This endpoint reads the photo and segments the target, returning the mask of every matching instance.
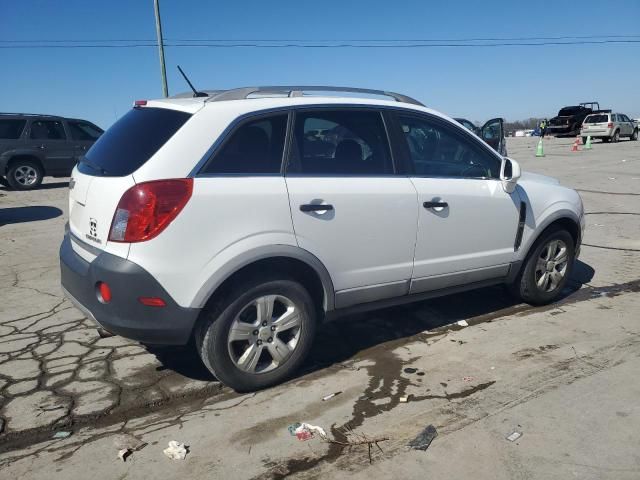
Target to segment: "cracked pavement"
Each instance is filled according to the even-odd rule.
[[[588,214],[584,245],[570,285],[561,301],[541,309],[515,303],[498,287],[352,316],[322,328],[310,359],[298,377],[283,385],[250,395],[238,395],[213,383],[190,352],[177,349],[150,352],[137,344],[116,338],[100,339],[91,325],[59,295],[56,253],[64,222],[64,215],[44,220],[9,224],[0,227],[0,373],[3,418],[7,423],[0,439],[0,466],[8,477],[84,479],[89,464],[96,478],[373,478],[416,478],[541,479],[574,477],[584,479],[636,479],[640,477],[638,397],[640,390],[635,378],[640,365],[640,221],[640,142],[595,146],[591,152],[570,153],[571,139],[548,139],[545,144],[546,158],[534,158],[536,139],[509,139],[509,152],[526,170],[551,175],[580,190]],[[322,426],[333,440],[344,441],[349,431],[390,438],[373,451],[371,464],[366,446],[348,447],[315,439],[301,443],[286,430],[291,423],[303,421]],[[64,210],[65,187],[19,195],[0,189],[2,207],[46,204]],[[149,444],[124,463],[116,459],[115,435],[129,433]],[[405,445],[428,424],[436,425],[438,436],[426,452],[409,451]],[[185,441],[191,450],[184,462],[172,462],[161,455],[169,440]],[[71,431],[69,439],[51,439],[54,429]],[[513,444],[504,438],[516,429],[524,435]],[[53,377],[64,374],[59,385],[46,385]],[[326,402],[323,396],[341,392]],[[468,328],[455,324],[466,319]],[[408,404],[399,398],[410,395]]]
[[[45,189],[31,192],[11,192],[0,188],[0,378],[0,442],[68,425],[94,421],[101,416],[122,414],[132,409],[164,404],[188,395],[216,393],[220,387],[190,352],[180,348],[148,350],[135,342],[118,337],[100,338],[93,323],[63,297],[59,284],[58,248],[63,234],[68,190],[66,182],[52,179],[45,183]]]

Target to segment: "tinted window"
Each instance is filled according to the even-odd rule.
[[[558,116],[570,116],[578,114],[583,110],[582,107],[565,107],[560,110]]]
[[[498,178],[501,164],[500,160],[480,146],[476,144],[462,132],[458,132],[424,118],[398,115],[399,120],[409,153],[414,174],[421,176],[479,178]]]
[[[74,140],[85,141],[93,141],[98,139],[103,132],[103,131],[98,128],[87,122],[68,121],[67,124],[69,128],[71,135]]]
[[[24,129],[27,120],[12,119],[10,120],[0,120],[0,139],[18,139]]]
[[[296,115],[292,156],[288,170],[290,172],[306,174],[345,175],[376,175],[393,173],[393,170],[386,133],[381,113],[372,111],[337,111],[323,110],[312,112],[301,112]]]
[[[589,116],[585,119],[585,123],[593,124],[594,123],[604,123],[608,122],[608,115],[598,114],[600,115],[593,115]]]
[[[287,114],[281,114],[270,117],[247,122],[235,130],[222,148],[204,168],[203,173],[216,174],[278,174],[281,168],[287,120]]]
[[[63,140],[67,138],[61,121],[32,121],[30,129],[30,139],[47,140]]]
[[[191,116],[187,113],[170,109],[158,108],[134,108],[122,117],[101,136],[88,151],[78,167],[81,172],[91,175],[106,176],[123,176],[131,174],[140,167],[164,145]]]

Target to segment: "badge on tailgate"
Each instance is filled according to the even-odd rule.
[[[86,238],[96,243],[101,244],[102,242],[101,240],[97,238],[97,220],[94,218],[90,218],[89,221],[89,234],[85,234]]]

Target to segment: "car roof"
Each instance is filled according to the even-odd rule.
[[[302,95],[290,96],[283,92],[270,91],[266,93],[256,92],[256,95],[239,98],[229,95],[215,98],[222,93],[231,92],[243,92],[250,89],[237,89],[226,91],[208,90],[204,92],[212,95],[193,98],[193,93],[177,95],[169,98],[150,100],[146,101],[146,107],[168,108],[194,114],[203,108],[219,108],[234,111],[235,114],[240,115],[273,109],[283,109],[290,107],[330,105],[343,106],[376,106],[424,112],[450,120],[454,119],[437,111],[426,107],[410,97],[389,92],[360,89],[345,89],[338,90],[342,95]],[[359,95],[360,91],[366,92],[375,92],[368,95],[396,96],[397,100],[382,99]],[[287,89],[293,87],[255,87],[272,89],[279,88]],[[348,95],[344,93],[353,93]]]

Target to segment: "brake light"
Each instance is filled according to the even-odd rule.
[[[133,108],[145,106],[147,105],[147,100],[138,100],[134,101]]]
[[[120,200],[113,218],[109,234],[109,241],[129,243],[142,242],[153,238],[160,234],[176,217],[184,207],[192,195],[193,185],[193,178],[186,178],[146,182],[135,185],[125,192]]]
[[[607,124],[607,128],[613,128],[613,126],[614,126],[612,122],[610,122]]]

